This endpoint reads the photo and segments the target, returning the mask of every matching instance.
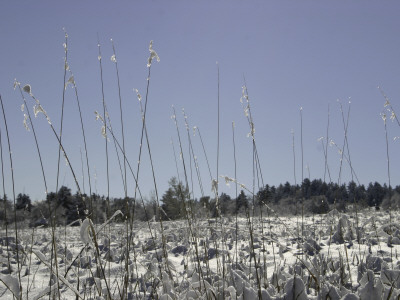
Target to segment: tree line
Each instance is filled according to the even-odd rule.
[[[246,213],[251,209],[253,213],[272,206],[276,212],[299,213],[299,203],[308,213],[326,213],[333,207],[343,211],[350,205],[356,204],[361,207],[390,208],[400,208],[400,185],[392,188],[378,182],[370,183],[365,187],[352,181],[346,184],[332,183],[327,183],[318,178],[311,181],[307,178],[299,185],[293,185],[288,182],[276,186],[268,184],[260,188],[254,196],[241,190],[237,197],[233,197],[223,192],[219,197],[205,196],[194,200],[188,187],[174,177],[169,180],[169,187],[162,196],[158,203],[154,196],[149,199],[119,198],[108,199],[104,196],[94,194],[90,196],[84,195],[72,194],[71,189],[65,186],[61,187],[58,192],[52,192],[47,195],[45,200],[32,202],[28,194],[21,193],[17,195],[15,204],[6,196],[0,199],[0,220],[2,224],[15,221],[27,223],[31,226],[48,225],[52,222],[56,225],[74,224],[79,225],[77,221],[89,217],[96,223],[101,223],[108,219],[115,211],[120,210],[125,215],[117,217],[117,221],[134,218],[134,220],[143,221],[154,219],[172,220],[185,218],[189,214],[204,217],[215,217],[221,215],[227,216]]]

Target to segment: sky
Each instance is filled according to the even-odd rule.
[[[1,51],[0,94],[3,99],[10,139],[16,193],[28,193],[33,201],[46,198],[46,191],[32,129],[34,125],[42,159],[48,192],[57,190],[58,141],[42,113],[33,118],[33,99],[24,93],[32,119],[29,132],[23,127],[22,96],[13,87],[15,78],[23,86],[28,84],[50,118],[56,132],[60,132],[64,83],[65,35],[63,29],[67,32],[67,61],[76,83],[86,137],[92,192],[113,197],[124,197],[123,179],[112,137],[108,134],[109,181],[107,185],[106,143],[101,133],[102,121],[95,120],[95,112],[103,113],[103,92],[115,138],[122,144],[119,94],[121,98],[126,157],[136,176],[142,125],[140,104],[133,89],[138,89],[144,106],[147,93],[146,126],[156,185],[153,179],[147,143],[144,139],[138,180],[141,193],[148,200],[157,193],[160,199],[168,188],[168,182],[173,175],[184,181],[183,160],[193,196],[212,195],[207,156],[213,178],[224,175],[235,177],[250,190],[259,183],[253,180],[253,142],[248,136],[250,128],[241,103],[242,88],[246,83],[255,131],[255,140],[264,184],[299,183],[305,178],[344,183],[353,180],[366,185],[370,182],[389,183],[394,186],[400,184],[400,138],[400,126],[387,119],[387,143],[384,123],[380,114],[385,111],[385,100],[377,86],[384,90],[394,110],[400,111],[400,22],[398,1],[192,1],[43,1],[20,0],[0,2],[0,25]],[[74,89],[68,84],[64,94],[64,116],[62,142],[82,191],[89,194],[89,184],[79,112]],[[4,163],[5,193],[12,198],[12,175],[3,117],[0,122]],[[59,186],[67,185],[74,193],[77,189],[65,159],[60,159]],[[147,64],[150,40],[161,61],[152,63],[149,81]],[[189,150],[189,137],[197,160],[203,191],[200,186]],[[236,190],[233,184],[228,187],[220,177],[219,190],[235,197]],[[135,196],[135,181],[128,170],[127,196]],[[338,151],[346,143],[342,112],[347,128],[346,160]],[[327,149],[327,174],[323,144],[326,140],[336,143]],[[177,129],[174,123],[172,105],[175,109],[182,149],[181,156]],[[120,85],[119,90],[111,40],[115,47]],[[193,136],[193,126],[199,127],[205,150],[204,154],[198,130]],[[100,44],[103,81],[102,89],[98,44]],[[186,129],[182,108],[187,116],[189,135]]]

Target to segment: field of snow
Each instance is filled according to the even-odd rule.
[[[94,225],[87,219],[77,227],[58,227],[53,234],[53,228],[19,229],[18,234],[18,254],[14,231],[9,228],[8,239],[3,229],[0,234],[0,255],[1,265],[0,299],[13,299],[13,294],[18,298],[33,300],[42,298],[61,299],[256,299],[359,299],[397,299],[400,294],[400,269],[398,255],[400,248],[399,212],[391,212],[392,224],[389,212],[368,209],[360,212],[339,213],[335,209],[327,215],[279,217],[271,213],[262,217],[240,218],[236,222],[235,217],[204,220],[157,222],[133,222],[131,231],[126,229],[131,225],[111,222],[105,226]],[[52,244],[57,247],[56,256],[52,258]],[[11,265],[11,272],[8,271],[8,260]],[[127,249],[128,239],[132,241]]]

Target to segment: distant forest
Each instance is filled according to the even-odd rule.
[[[125,216],[120,216],[115,220],[120,222],[133,217],[133,220],[143,221],[161,217],[165,220],[183,219],[188,211],[194,216],[203,217],[231,216],[237,214],[258,214],[262,210],[273,209],[276,213],[287,214],[299,214],[301,210],[306,213],[323,214],[334,208],[344,211],[356,204],[358,208],[372,207],[386,209],[390,208],[395,209],[400,208],[400,185],[390,188],[377,182],[369,183],[367,187],[351,182],[347,184],[329,183],[324,182],[320,179],[310,180],[306,178],[301,185],[292,185],[288,182],[279,186],[267,185],[259,189],[254,196],[247,191],[239,190],[238,195],[233,197],[224,193],[218,196],[218,208],[215,196],[205,196],[198,199],[192,199],[189,189],[172,177],[168,189],[157,202],[155,196],[150,199],[116,198],[108,199],[104,196],[93,194],[93,196],[73,194],[70,188],[62,186],[57,193],[50,192],[45,200],[32,202],[28,194],[18,194],[15,201],[6,196],[0,199],[0,223],[24,222],[30,226],[48,225],[52,215],[57,225],[79,225],[79,221],[88,216],[96,223],[103,222],[119,209]]]

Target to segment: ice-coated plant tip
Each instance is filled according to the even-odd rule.
[[[66,90],[69,84],[73,85],[74,87],[75,83],[74,77],[75,76],[71,75],[68,80],[65,84],[65,90]]]
[[[20,81],[19,83],[15,77],[13,85],[14,90],[18,87],[16,86],[20,86]]]
[[[381,113],[381,117],[385,124],[386,124],[386,121],[387,117],[385,113]]]
[[[396,118],[396,113],[395,115],[394,111],[391,111],[390,120],[393,122]]]
[[[30,131],[30,129],[28,125],[28,115],[24,113],[24,115],[23,124],[26,130],[29,131]]]
[[[31,86],[28,84],[27,84],[23,87],[23,91],[29,94],[31,94]]]
[[[138,89],[133,89],[137,96],[139,103],[142,99],[142,98],[140,94]]]
[[[217,192],[218,188],[218,181],[217,179],[213,179],[211,184],[212,186],[211,191],[215,193]]]
[[[33,108],[35,117],[38,117],[36,116],[40,113],[44,113],[42,114],[46,115],[46,113],[42,106],[39,104],[35,104]]]
[[[147,67],[151,68],[150,67],[154,58],[158,61],[156,62],[160,62],[160,59],[158,55],[153,49],[153,42],[151,39],[150,43],[149,48],[150,55],[148,59]]]

